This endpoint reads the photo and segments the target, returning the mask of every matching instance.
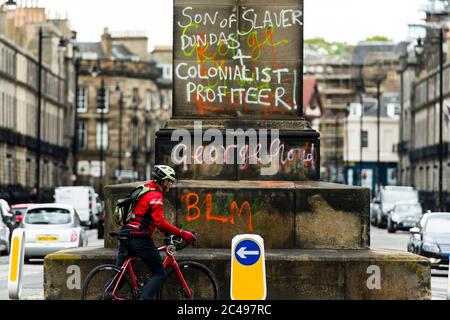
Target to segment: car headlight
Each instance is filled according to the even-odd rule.
[[[426,251],[434,253],[440,253],[440,249],[438,245],[431,243],[424,243],[423,246],[423,250]]]
[[[400,220],[400,216],[397,214],[393,214],[392,217],[392,221],[394,222],[398,222]]]

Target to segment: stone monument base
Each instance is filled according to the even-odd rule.
[[[428,260],[412,254],[393,251],[377,250],[267,250],[266,255],[267,285],[268,300],[431,300],[431,274]],[[44,295],[46,300],[81,300],[81,289],[75,288],[76,283],[72,274],[67,272],[78,266],[81,272],[81,286],[89,272],[98,265],[108,263],[115,263],[116,249],[93,248],[64,251],[47,256],[44,263]],[[177,254],[177,260],[193,260],[204,264],[213,271],[218,280],[220,299],[230,300],[230,250],[222,249],[187,249]],[[375,269],[380,271],[380,283],[377,282]]]

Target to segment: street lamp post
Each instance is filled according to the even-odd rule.
[[[347,184],[349,184],[348,178],[349,162],[349,154],[350,156],[349,147],[349,127],[348,129],[349,123],[350,107],[350,103],[348,103],[345,112],[345,148],[346,158],[345,165],[346,169],[343,171],[346,172],[344,176],[344,181],[347,181]]]
[[[73,174],[73,184],[76,184],[77,175],[78,151],[78,147],[79,143],[78,138],[79,131],[78,130],[78,117],[79,101],[80,97],[79,92],[79,76],[80,72],[81,62],[78,56],[75,61],[75,88],[76,96],[75,101],[74,124],[73,150],[73,156],[72,154],[73,162],[72,168]]]
[[[42,28],[39,28],[38,41],[38,91],[37,126],[37,133],[36,156],[36,196],[38,204],[40,201],[41,189],[40,191],[41,161],[41,123],[42,101],[42,60],[43,50],[42,46],[44,37]]]
[[[439,132],[439,201],[440,211],[445,211],[444,203],[443,190],[443,130],[443,112],[444,98],[443,85],[444,79],[443,75],[444,61],[444,54],[443,50],[444,40],[444,29],[440,27],[439,34],[440,32],[439,38],[440,48],[439,52],[440,52],[439,56],[440,64],[440,86],[439,90],[440,94],[440,116],[439,121],[440,119]]]
[[[121,181],[123,167],[122,166],[122,138],[123,126],[122,128],[123,121],[124,101],[124,96],[122,92],[121,92],[120,96],[119,105],[119,169],[118,180]]]
[[[381,158],[380,160],[381,144],[380,120],[381,116],[381,84],[383,80],[381,79],[377,79],[377,106],[378,104],[377,113],[377,192],[380,192],[381,186],[381,180],[380,176],[381,170]]]
[[[36,148],[36,198],[38,203],[40,202],[41,190],[41,144],[42,136],[41,138],[42,116],[42,83],[43,61],[43,40],[54,37],[51,35],[44,35],[42,27],[40,27],[38,33],[38,68],[37,87],[38,91],[37,96],[37,124],[36,133],[37,137]],[[63,49],[66,45],[64,40],[60,39],[59,47]]]
[[[100,151],[99,149],[100,165],[99,192],[102,197],[103,195],[103,178],[104,174],[103,170],[104,152],[105,147],[104,144],[104,115],[106,107],[106,87],[105,82],[102,76],[100,89],[97,96],[97,110],[100,111]],[[98,77],[102,72],[101,68],[95,65],[90,71],[91,76],[94,78]]]
[[[101,80],[101,86],[99,96],[98,106],[100,110],[100,183],[99,181],[100,187],[100,194],[103,195],[103,180],[104,174],[103,170],[104,154],[104,148],[105,150],[104,141],[104,115],[106,107],[106,93],[105,82],[103,78]]]
[[[360,166],[359,175],[359,185],[362,186],[362,182],[363,162],[363,144],[362,146],[363,138],[363,128],[364,106],[364,100],[363,96],[364,92],[364,83],[363,72],[363,68],[362,64],[359,68],[360,77],[359,92],[359,96],[361,109],[360,122],[360,159],[359,168]]]
[[[335,182],[338,183],[339,179],[339,167],[338,148],[338,141],[339,117],[339,112],[337,111],[335,111],[335,171]]]

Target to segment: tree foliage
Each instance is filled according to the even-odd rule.
[[[392,40],[384,36],[380,36],[379,35],[371,37],[370,37],[365,40],[367,42],[392,42]]]
[[[353,46],[343,42],[329,42],[322,38],[315,38],[313,39],[307,39],[304,41],[305,45],[305,49],[317,52],[328,55],[341,55],[345,53],[350,52],[353,48]]]

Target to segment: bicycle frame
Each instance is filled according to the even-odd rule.
[[[166,270],[170,267],[173,269],[185,292],[187,296],[190,300],[194,300],[193,299],[192,293],[181,272],[179,265],[175,258],[172,250],[170,246],[165,246],[158,248],[158,252],[165,252],[166,257],[163,263],[164,270]],[[133,288],[137,294],[138,288],[138,283],[132,264],[138,259],[135,257],[127,259],[121,268],[121,272],[115,276],[111,283],[115,283],[114,282],[118,275],[119,278],[112,292],[112,295],[115,300],[126,300],[117,297],[116,292],[121,281],[126,271],[128,271],[131,279]]]

